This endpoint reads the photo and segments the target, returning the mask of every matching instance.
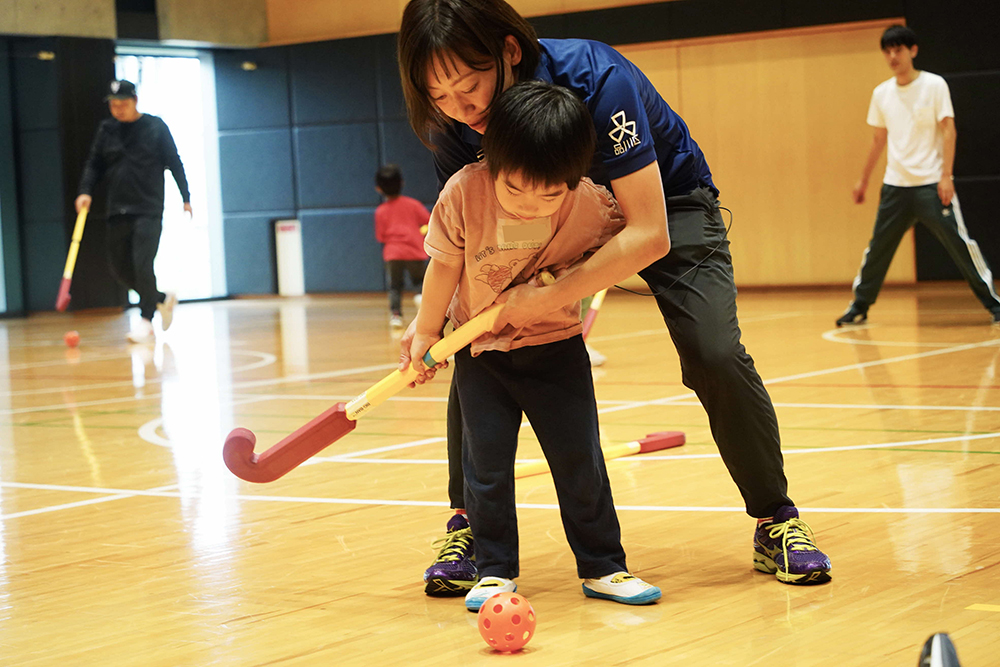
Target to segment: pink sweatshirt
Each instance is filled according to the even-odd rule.
[[[452,266],[464,264],[464,270],[447,315],[457,328],[493,303],[506,287],[527,282],[544,268],[557,277],[604,244],[624,227],[624,217],[617,203],[606,189],[585,178],[566,197],[559,211],[553,217],[522,220],[508,214],[500,207],[486,163],[469,164],[451,177],[442,191],[432,213],[424,248],[433,259]],[[507,350],[563,340],[581,333],[580,302],[575,302],[517,331],[509,325],[497,335],[486,334],[472,343],[473,356],[487,350]]]

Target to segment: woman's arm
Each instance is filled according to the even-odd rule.
[[[498,331],[508,324],[520,328],[559,308],[593,294],[640,271],[669,252],[670,247],[665,200],[658,164],[653,162],[637,171],[612,181],[614,192],[625,216],[625,228],[599,249],[576,270],[547,287],[517,286],[501,294],[497,301],[507,304],[498,317],[494,331]]]

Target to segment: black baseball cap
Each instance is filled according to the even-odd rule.
[[[114,99],[122,100],[123,99],[136,98],[137,96],[135,85],[130,81],[122,79],[123,80],[114,80],[109,83],[109,93],[105,98],[105,102]]]

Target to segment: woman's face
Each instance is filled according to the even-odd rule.
[[[486,69],[476,69],[451,54],[434,57],[427,68],[427,92],[432,102],[441,113],[452,119],[465,124],[480,134],[485,132],[488,112],[497,83],[497,68],[492,62]],[[504,90],[514,83],[512,70],[521,60],[520,46],[514,37],[508,35],[503,56],[504,77]]]

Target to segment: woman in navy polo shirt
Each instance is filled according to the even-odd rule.
[[[538,39],[531,25],[503,0],[412,0],[405,9],[398,38],[399,65],[411,126],[433,152],[440,188],[457,170],[480,159],[480,141],[493,100],[516,80],[539,79],[568,88],[584,102],[593,117],[598,141],[590,177],[613,191],[627,218],[627,227],[590,258],[579,270],[548,287],[518,286],[505,292],[506,306],[496,326],[522,326],[541,314],[592,294],[637,272],[651,288],[681,360],[684,385],[694,390],[708,413],[712,432],[725,463],[744,498],[748,515],[759,519],[754,539],[753,567],[792,585],[829,582],[830,560],[818,549],[787,492],[777,422],[769,395],[740,339],[731,256],[711,171],[683,120],[671,109],[640,70],[611,47],[598,42],[573,39]],[[431,595],[464,594],[474,583],[473,540],[460,510],[464,506],[461,461],[461,413],[454,385],[449,399],[448,440],[451,503],[460,513],[449,521],[449,532],[434,564],[425,572],[426,590]],[[412,325],[403,343],[402,368],[407,364]]]

